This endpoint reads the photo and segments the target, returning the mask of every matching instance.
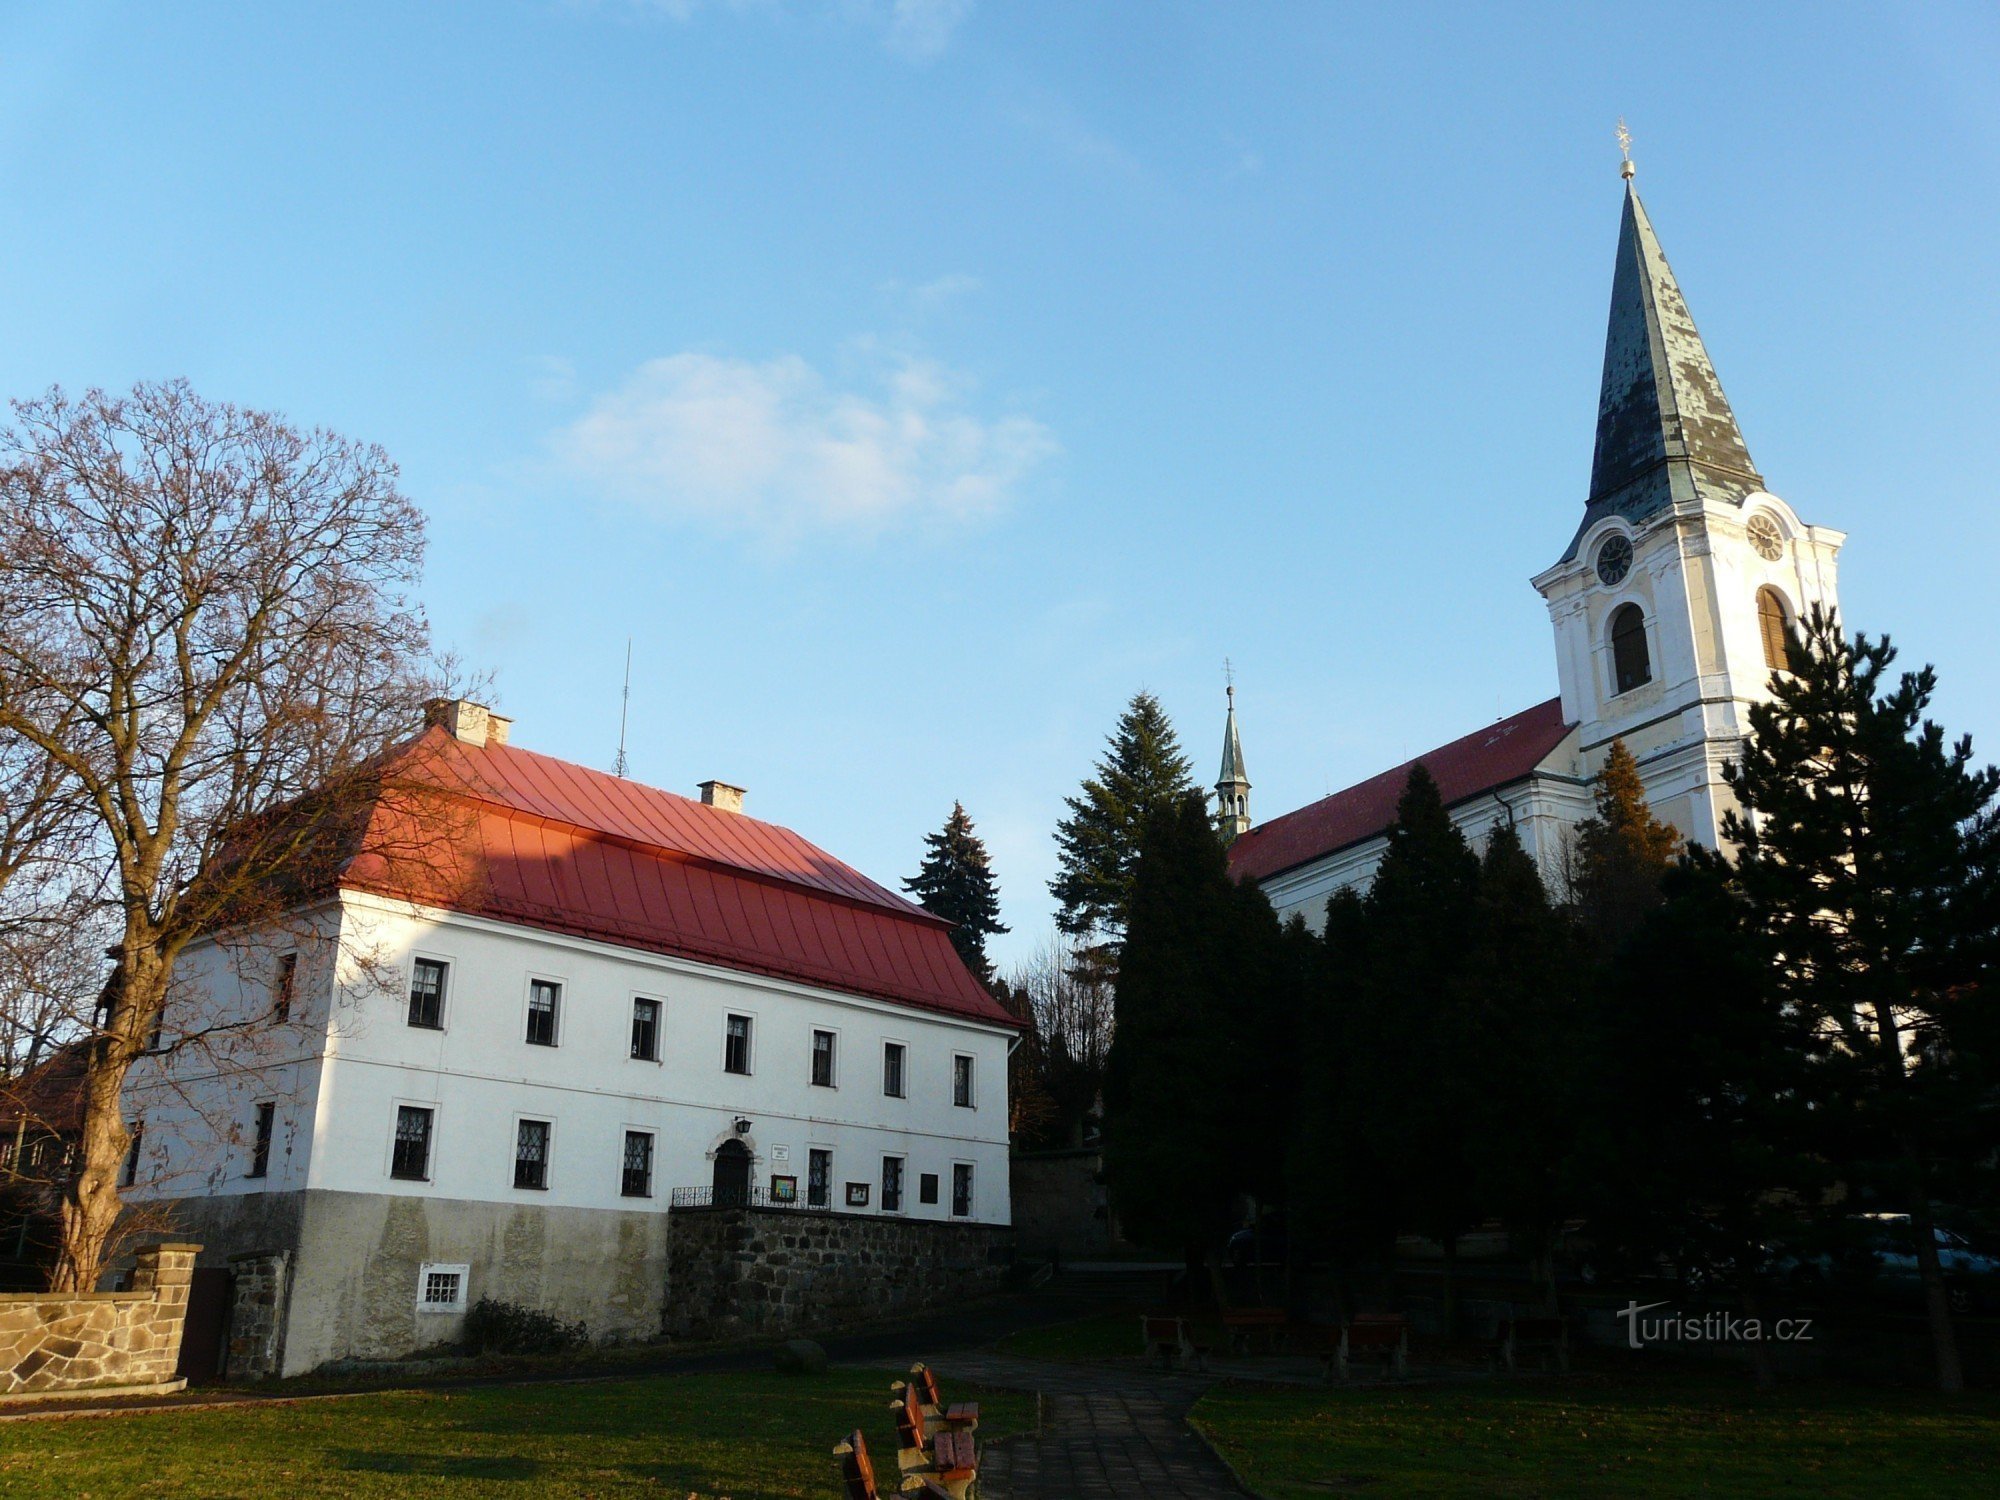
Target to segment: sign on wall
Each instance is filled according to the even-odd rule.
[[[797,1177],[793,1175],[778,1175],[774,1174],[771,1179],[770,1194],[773,1203],[791,1203],[797,1200]]]
[[[870,1199],[871,1184],[866,1182],[849,1182],[845,1184],[846,1206],[851,1208],[868,1206]]]

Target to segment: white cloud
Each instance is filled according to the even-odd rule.
[[[865,389],[839,389],[796,355],[758,362],[685,352],[648,362],[556,436],[555,448],[564,464],[606,495],[655,513],[778,540],[834,531],[871,533],[910,525],[978,519],[1002,510],[1023,478],[1056,448],[1045,426],[1024,416],[982,417],[969,409],[970,382],[938,363],[907,357],[891,361]]]

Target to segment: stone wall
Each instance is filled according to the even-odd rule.
[[[1010,1162],[1012,1216],[1022,1257],[1073,1259],[1101,1256],[1127,1247],[1121,1241],[1102,1179],[1102,1153],[1096,1146],[1017,1154]]]
[[[791,1209],[676,1209],[669,1213],[668,1264],[663,1330],[674,1336],[700,1338],[805,1331],[950,1304],[999,1289],[1011,1256],[1012,1230],[1006,1226],[952,1223]]]
[[[193,1267],[200,1245],[173,1243],[145,1247],[135,1255],[129,1291],[76,1294],[0,1294],[0,1396],[26,1396],[113,1387],[156,1387],[174,1382]]]
[[[279,1375],[282,1365],[285,1299],[290,1256],[281,1251],[231,1256],[232,1292],[224,1375],[237,1380],[259,1380]]]

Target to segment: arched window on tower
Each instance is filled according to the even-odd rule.
[[[1757,593],[1757,609],[1764,660],[1772,671],[1795,671],[1794,655],[1788,633],[1790,618],[1785,602],[1777,590],[1769,586],[1762,586]]]
[[[1650,681],[1652,676],[1643,613],[1637,604],[1626,603],[1613,614],[1610,630],[1616,693],[1622,694]]]

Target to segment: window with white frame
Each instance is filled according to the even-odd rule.
[[[417,1290],[417,1308],[419,1312],[452,1313],[461,1311],[466,1307],[469,1264],[423,1263],[420,1268]]]
[[[653,1169],[655,1138],[652,1132],[629,1130],[625,1132],[620,1195],[628,1197],[651,1197],[653,1192]]]
[[[830,1088],[835,1086],[836,1036],[832,1030],[815,1029],[812,1034],[810,1081],[813,1086]]]
[[[547,1189],[551,1134],[551,1121],[522,1118],[517,1123],[513,1186],[518,1189],[543,1190]]]
[[[657,1062],[660,1058],[660,1033],[661,1003],[656,999],[635,996],[633,1007],[630,1054],[633,1059]]]
[[[435,1110],[422,1106],[400,1105],[398,1109],[391,1165],[391,1176],[400,1179],[418,1181],[428,1180],[430,1155]]]
[[[886,1097],[901,1098],[906,1097],[906,1064],[907,1050],[906,1045],[898,1042],[885,1042],[883,1054],[883,1092]]]
[[[952,1172],[952,1191],[951,1212],[953,1217],[969,1217],[973,1213],[974,1171],[971,1163],[955,1163]]]
[[[530,982],[525,1041],[530,1044],[553,1047],[557,1045],[558,1023],[562,985],[552,980],[535,979]]]
[[[882,1183],[881,1208],[886,1213],[901,1213],[903,1203],[905,1159],[899,1156],[884,1156],[882,1160]]]
[[[746,1015],[732,1013],[726,1016],[725,1039],[725,1072],[747,1075],[751,1072],[752,1019]]]
[[[419,957],[413,960],[407,1023],[410,1027],[424,1029],[441,1029],[449,966],[443,959]]]
[[[959,1053],[953,1056],[953,1102],[956,1107],[975,1108],[974,1085],[974,1059],[971,1055]]]

